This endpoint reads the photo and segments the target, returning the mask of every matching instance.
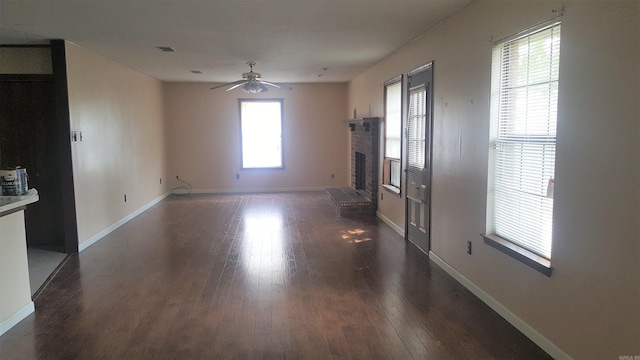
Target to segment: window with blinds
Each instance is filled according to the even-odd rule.
[[[402,130],[402,75],[390,80],[385,83],[385,131],[384,154],[383,177],[383,185],[387,185],[387,189],[393,190],[399,193],[401,188],[401,168]]]
[[[553,190],[555,163],[560,45],[560,22],[555,22],[541,25],[525,33],[515,35],[496,44],[493,51],[491,123],[491,160],[489,184],[489,232],[546,259],[551,260],[553,212]]]

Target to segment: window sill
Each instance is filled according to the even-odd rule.
[[[394,186],[387,184],[382,184],[382,187],[389,192],[390,192],[399,197],[400,197],[401,191],[400,189]]]
[[[496,235],[482,234],[485,244],[486,244],[502,252],[541,273],[549,277],[551,276],[552,270],[550,261],[525,249],[502,238]]]

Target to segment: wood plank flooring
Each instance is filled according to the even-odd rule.
[[[0,337],[0,359],[14,359],[547,359],[548,355],[435,265],[423,254],[375,218],[340,218],[332,207],[325,192],[237,195],[213,195],[169,198],[132,220],[80,254],[71,256],[36,300],[36,312]]]

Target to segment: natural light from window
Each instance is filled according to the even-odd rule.
[[[245,280],[254,284],[258,284],[262,281],[268,284],[273,284],[282,281],[285,268],[285,251],[283,247],[284,240],[286,235],[284,231],[283,210],[278,206],[265,205],[258,209],[252,208],[247,209],[243,216],[244,231],[242,232],[244,241],[243,239],[241,250],[242,262],[245,273]],[[241,227],[239,231],[243,231]]]
[[[282,143],[282,100],[265,100],[245,99],[240,101],[242,145],[242,168],[283,168]]]
[[[497,43],[493,51],[492,96],[492,139],[488,200],[489,218],[489,232],[547,260],[551,260],[553,223],[553,197],[554,189],[559,72],[560,36],[561,26],[558,21],[541,26],[525,35],[518,34],[514,38]]]
[[[402,128],[402,77],[400,76],[385,82],[385,134],[383,176],[383,185],[389,189],[394,189],[399,193],[401,186],[401,168]]]

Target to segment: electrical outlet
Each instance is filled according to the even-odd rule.
[[[472,243],[471,241],[467,241],[467,252],[468,254],[472,254]]]

